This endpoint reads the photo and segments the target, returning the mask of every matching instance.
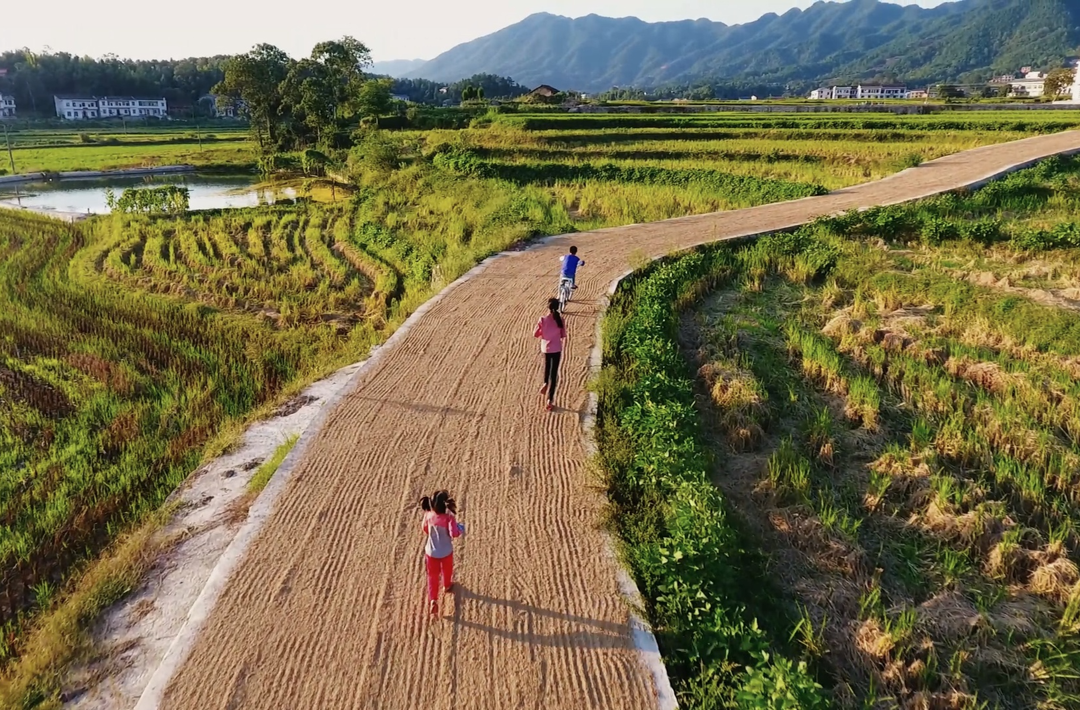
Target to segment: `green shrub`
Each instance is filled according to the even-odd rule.
[[[776,644],[749,611],[746,590],[747,562],[736,533],[728,519],[723,495],[712,483],[691,381],[675,338],[678,322],[677,304],[702,291],[702,286],[731,278],[739,262],[727,246],[693,253],[655,266],[644,275],[627,280],[614,299],[604,330],[605,369],[600,379],[600,454],[609,476],[610,496],[620,511],[615,520],[627,560],[645,599],[646,611],[661,644],[682,705],[691,707],[824,708],[823,692],[804,664],[793,662],[776,653]],[[776,248],[784,259],[796,259],[811,245],[806,233],[768,236],[761,241]]]

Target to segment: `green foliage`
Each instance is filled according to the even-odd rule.
[[[822,690],[804,665],[775,654],[776,644],[747,610],[748,598],[739,580],[745,579],[747,561],[725,511],[726,502],[708,477],[709,465],[695,408],[693,389],[674,335],[679,323],[675,304],[700,291],[701,284],[729,279],[737,264],[730,249],[723,247],[667,261],[626,283],[615,296],[604,327],[605,370],[601,378],[601,459],[609,475],[610,495],[619,511],[615,522],[625,547],[625,556],[644,595],[649,618],[659,638],[682,704],[694,707],[825,708]]]
[[[290,436],[276,448],[272,456],[260,465],[248,483],[249,492],[257,493],[264,489],[285,459],[292,450],[300,437],[296,434]]]
[[[1075,71],[1067,68],[1058,68],[1049,72],[1046,77],[1044,87],[1044,96],[1051,98],[1057,98],[1065,94],[1072,85],[1075,77]]]
[[[144,60],[122,59],[110,54],[98,59],[60,51],[35,53],[26,48],[0,52],[0,68],[7,69],[7,77],[0,77],[0,92],[15,97],[20,117],[33,116],[56,116],[51,96],[92,92],[98,95],[165,97],[170,104],[197,105],[206,116],[209,106],[198,103],[223,77],[223,66],[228,57],[220,56],[174,60]]]
[[[118,200],[111,189],[106,189],[106,199],[107,205],[112,212],[127,214],[180,214],[185,212],[189,209],[190,192],[188,188],[173,185],[153,188],[126,188]]]
[[[235,96],[243,101],[251,120],[252,131],[260,147],[276,146],[278,136],[278,117],[281,113],[285,100],[282,89],[290,70],[291,59],[280,49],[268,44],[259,44],[248,53],[229,58],[225,63],[223,80],[212,90],[217,94]]]
[[[359,115],[376,119],[390,112],[391,106],[391,92],[392,82],[388,80],[371,80],[364,83],[360,88],[357,105]]]

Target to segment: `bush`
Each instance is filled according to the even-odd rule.
[[[403,159],[403,147],[401,143],[393,139],[385,131],[371,130],[365,129],[357,132],[354,138],[358,138],[356,146],[350,151],[348,161],[350,168],[361,168],[377,172],[386,172],[394,170],[401,166]]]
[[[957,238],[959,233],[955,225],[940,216],[932,215],[924,219],[921,230],[921,236],[923,243],[930,246],[934,246]]]
[[[965,238],[969,239],[977,243],[988,246],[1002,239],[1002,229],[1000,221],[993,219],[986,219],[968,223],[961,228],[961,235]]]

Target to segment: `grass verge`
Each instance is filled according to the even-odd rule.
[[[134,590],[156,559],[178,541],[159,534],[176,508],[170,505],[163,507],[150,516],[136,529],[117,540],[105,555],[87,566],[85,573],[76,576],[71,589],[56,598],[38,618],[27,636],[18,664],[12,665],[6,674],[0,677],[0,708],[53,710],[62,706],[60,693],[63,672],[73,663],[88,656],[93,651],[90,630],[95,619],[108,607]]]
[[[257,494],[263,490],[277,471],[283,461],[292,450],[299,439],[299,435],[293,434],[283,443],[276,448],[272,457],[263,463],[258,469],[248,484],[249,492]]]

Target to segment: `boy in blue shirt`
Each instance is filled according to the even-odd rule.
[[[573,290],[577,288],[576,281],[576,271],[579,266],[585,263],[577,255],[577,246],[571,246],[568,254],[562,256],[561,259],[562,264],[561,277],[571,281]]]

